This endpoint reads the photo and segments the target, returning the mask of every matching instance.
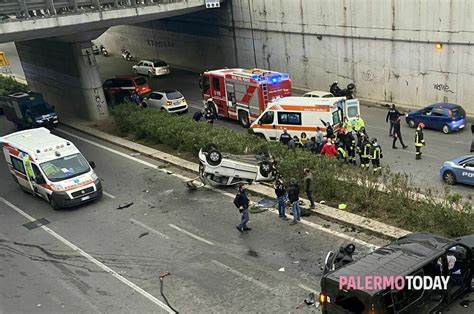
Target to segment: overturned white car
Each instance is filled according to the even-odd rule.
[[[276,175],[275,162],[272,157],[266,154],[254,155],[235,155],[227,153],[223,153],[219,151],[216,145],[212,144],[208,144],[202,148],[199,152],[200,165],[199,172],[200,177],[203,183],[213,185],[233,185],[241,183],[250,184],[255,181],[272,181]]]

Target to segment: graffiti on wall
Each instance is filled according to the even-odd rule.
[[[174,41],[160,40],[161,41],[153,40],[149,40],[151,39],[147,40],[147,44],[152,47],[165,48],[173,48],[175,47],[175,43]]]
[[[369,70],[362,72],[362,80],[370,82],[370,81],[374,81],[376,78],[374,73],[369,69]]]
[[[446,84],[437,83],[433,83],[433,86],[435,90],[443,91],[445,92],[454,93],[450,88],[448,84],[444,83]]]
[[[105,113],[104,107],[106,106],[106,103],[104,99],[103,100],[99,92],[99,89],[95,88],[94,90],[94,94],[96,105],[99,115],[103,116]]]

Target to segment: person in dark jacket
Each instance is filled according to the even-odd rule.
[[[275,181],[274,186],[275,193],[277,197],[277,207],[278,205],[279,218],[283,219],[284,220],[289,219],[286,217],[285,210],[285,200],[286,192],[281,175],[278,175]]]
[[[389,136],[394,136],[392,131],[393,131],[395,125],[398,118],[403,115],[403,114],[399,112],[394,103],[393,105],[392,103],[391,107],[387,113],[386,120],[389,124]]]
[[[192,119],[197,122],[199,122],[202,118],[203,117],[205,112],[203,108],[202,110],[196,111],[193,115]]]
[[[304,171],[305,176],[304,179],[304,186],[307,197],[310,202],[310,208],[313,209],[315,208],[315,205],[313,197],[314,186],[313,185],[313,175],[310,170],[309,168],[305,168]]]
[[[238,208],[240,213],[241,213],[241,220],[240,224],[236,227],[239,232],[247,231],[252,230],[252,229],[247,226],[247,224],[249,220],[249,200],[246,193],[246,188],[244,184],[240,184],[238,192],[234,200],[234,205]]]
[[[423,123],[419,123],[417,128],[415,132],[415,142],[416,156],[416,160],[420,160],[422,155],[421,148],[426,145],[424,138],[423,130],[425,126]]]
[[[288,193],[288,197],[292,207],[293,216],[293,220],[291,223],[292,225],[297,224],[300,220],[299,194],[300,190],[300,189],[297,182],[295,178],[291,178],[290,183],[290,185]]]
[[[334,132],[333,128],[330,123],[327,123],[326,126],[326,136],[329,140],[329,138],[333,138],[334,136]]]
[[[400,123],[401,118],[399,117],[398,117],[394,124],[393,133],[393,142],[392,147],[393,149],[397,149],[396,144],[397,139],[399,139],[403,149],[406,149],[408,146],[405,145],[402,138],[401,131],[401,121]]]
[[[214,121],[216,118],[214,112],[211,107],[208,106],[205,110],[204,118],[205,118],[207,122],[213,126]]]
[[[288,145],[289,141],[292,139],[290,133],[289,135],[286,128],[284,128],[279,140],[281,144]]]

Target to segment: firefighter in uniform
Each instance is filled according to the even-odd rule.
[[[342,141],[338,141],[337,144],[337,160],[341,160],[342,161],[347,162],[347,153],[345,149],[344,148],[344,143]]]
[[[348,132],[346,135],[346,144],[345,142],[346,149],[348,153],[348,162],[351,164],[356,165],[356,156],[355,158],[356,150],[356,140],[352,132]]]
[[[425,126],[423,123],[419,123],[415,133],[415,140],[416,156],[416,160],[420,160],[421,158],[422,153],[421,152],[421,147],[424,146],[425,146],[425,142],[424,137],[423,130]]]
[[[380,146],[377,142],[377,138],[373,138],[371,142],[372,144],[370,154],[370,158],[372,162],[373,170],[374,173],[378,172],[381,168],[380,163],[380,159],[384,157],[383,156],[382,150]]]
[[[368,170],[369,166],[370,156],[372,145],[369,140],[367,136],[363,136],[363,140],[361,146],[361,167],[363,168],[367,168]]]

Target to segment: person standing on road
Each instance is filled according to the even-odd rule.
[[[420,160],[422,155],[421,148],[423,146],[425,146],[425,142],[424,137],[423,130],[425,126],[423,123],[419,123],[417,128],[415,132],[415,140],[416,156],[416,160]]]
[[[285,128],[284,127],[283,132],[280,136],[280,140],[279,138],[280,143],[285,144],[283,145],[288,145],[289,141],[292,139],[290,134],[287,133],[287,129]]]
[[[234,200],[234,205],[238,208],[240,213],[241,213],[241,220],[240,224],[236,227],[239,232],[247,231],[252,230],[252,229],[247,226],[247,224],[249,220],[249,200],[246,193],[246,188],[245,186],[242,182],[239,186],[239,189],[237,194]]]
[[[373,138],[371,142],[372,146],[371,144],[370,158],[372,162],[373,170],[374,173],[378,172],[381,169],[380,160],[383,156],[382,150],[379,144],[378,143],[376,138]]]
[[[361,131],[364,127],[365,129],[365,124],[364,120],[359,116],[361,115],[357,115],[356,118],[354,125],[354,129],[357,133],[361,133]]]
[[[285,190],[281,175],[278,175],[276,181],[275,179],[274,187],[275,193],[277,197],[277,204],[278,208],[279,218],[285,220],[289,219],[286,217],[285,210],[285,200],[286,190]]]
[[[313,197],[314,186],[313,185],[313,175],[310,170],[309,168],[305,168],[304,171],[305,176],[304,179],[304,184],[305,190],[307,197],[310,202],[310,208],[313,209],[315,208],[315,205]]]
[[[394,136],[393,134],[393,130],[395,125],[398,118],[403,115],[403,114],[399,112],[394,103],[393,105],[392,103],[391,107],[387,113],[386,120],[389,124],[389,136]]]
[[[213,126],[214,121],[216,117],[215,116],[214,112],[211,107],[208,106],[205,111],[205,112],[204,116],[207,122],[212,126]]]
[[[300,220],[299,194],[300,190],[300,189],[295,178],[291,178],[290,183],[290,185],[288,193],[288,197],[292,207],[293,219],[291,223],[292,225],[297,224]]]
[[[392,147],[393,149],[397,149],[396,144],[397,139],[399,139],[403,149],[406,149],[408,146],[405,145],[402,138],[401,131],[401,118],[400,115],[394,123],[393,128],[393,142]]]

